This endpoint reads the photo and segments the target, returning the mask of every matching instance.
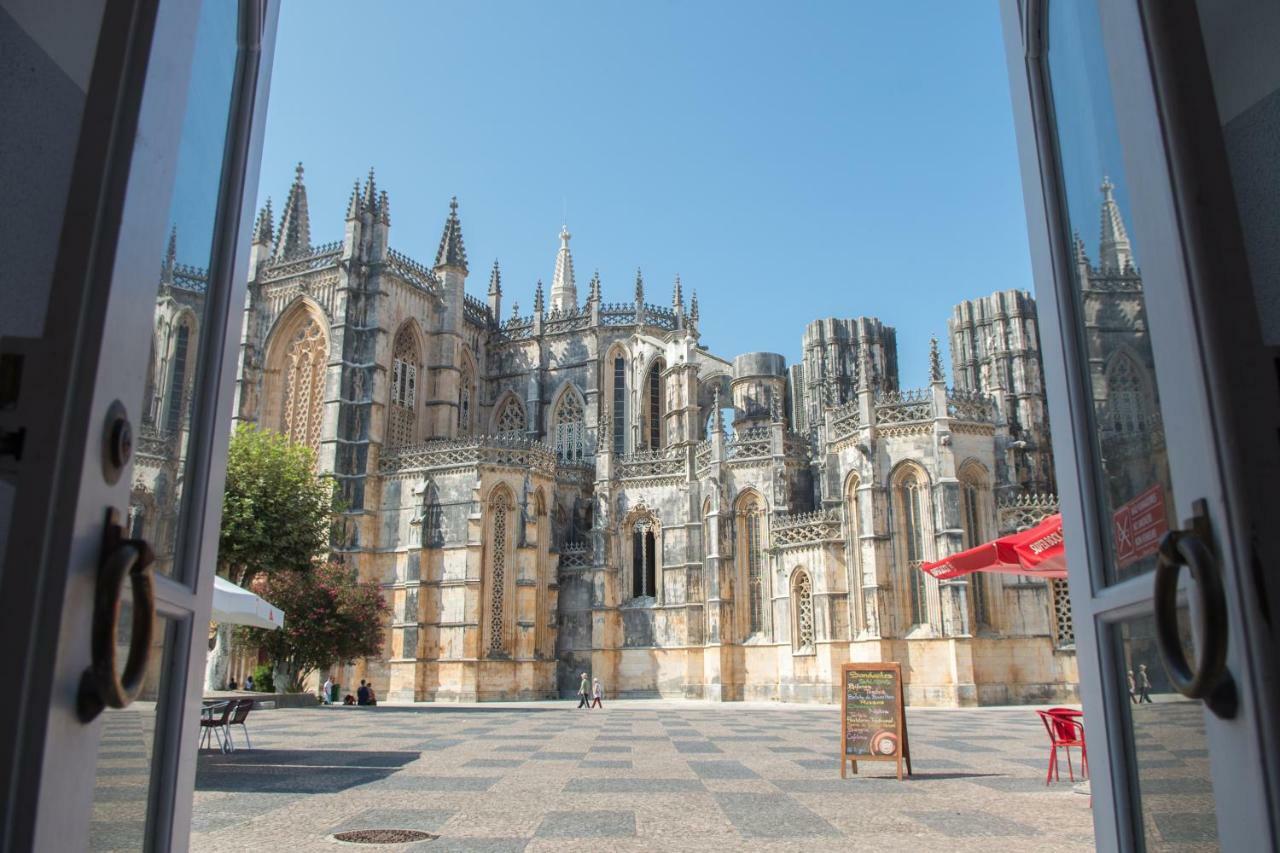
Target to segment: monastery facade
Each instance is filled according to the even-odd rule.
[[[601,679],[609,696],[830,702],[837,700],[840,665],[852,661],[900,661],[912,705],[953,705],[1070,701],[1076,697],[1076,660],[1065,584],[1005,574],[937,582],[920,564],[1031,525],[1057,510],[1034,299],[1011,289],[958,304],[949,321],[952,385],[934,340],[926,385],[901,388],[895,330],[874,317],[816,320],[803,331],[803,361],[790,366],[775,353],[715,354],[700,343],[700,305],[676,278],[669,304],[654,305],[639,271],[626,302],[606,302],[598,274],[579,292],[568,230],[562,230],[549,293],[538,282],[528,314],[505,300],[498,263],[487,271],[487,300],[467,294],[470,271],[456,200],[450,206],[435,259],[428,265],[390,248],[390,202],[371,177],[351,193],[341,241],[313,245],[301,165],[278,224],[268,205],[255,226],[236,393],[236,419],[268,426],[316,449],[320,469],[339,483],[348,522],[335,553],[384,587],[393,612],[382,659],[364,661],[338,676],[343,685],[367,677],[383,699],[420,701],[531,699],[572,695],[584,670]],[[183,391],[202,273],[178,266],[173,246],[162,272],[154,361],[135,483],[135,530],[159,542],[177,475],[148,463],[147,442],[183,442]]]

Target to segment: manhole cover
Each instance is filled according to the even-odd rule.
[[[336,833],[333,837],[337,840],[346,842],[372,844],[392,844],[436,840],[439,836],[423,831],[403,829],[369,829]]]

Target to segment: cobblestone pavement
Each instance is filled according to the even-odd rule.
[[[1088,797],[1073,793],[1068,777],[1046,788],[1047,736],[1032,708],[910,710],[908,715],[914,777],[898,783],[890,763],[861,763],[859,775],[840,779],[838,707],[627,701],[586,713],[567,703],[490,704],[473,706],[340,707],[254,712],[249,721],[254,746],[229,755],[201,751],[191,838],[193,851],[335,849],[334,831],[381,828],[419,829],[440,835],[437,841],[363,849],[445,851],[547,851],[587,845],[611,850],[841,850],[855,845],[877,851],[937,850],[1070,851],[1094,848]]]

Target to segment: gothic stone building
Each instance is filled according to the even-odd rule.
[[[802,362],[788,368],[780,354],[754,352],[723,358],[700,344],[698,296],[686,301],[677,278],[669,306],[650,303],[639,271],[631,301],[606,304],[596,275],[580,300],[568,231],[563,229],[548,295],[538,282],[529,314],[505,299],[498,264],[489,272],[485,302],[466,293],[469,268],[456,201],[451,204],[434,262],[426,265],[390,248],[390,202],[371,177],[351,194],[341,241],[313,245],[301,165],[277,226],[268,203],[255,227],[235,405],[237,419],[258,423],[317,449],[319,469],[339,482],[349,523],[336,551],[365,577],[381,581],[393,609],[383,656],[338,674],[342,684],[368,677],[383,698],[419,701],[549,698],[572,693],[583,670],[601,678],[609,695],[834,702],[841,663],[899,660],[911,703],[945,705],[1068,700],[1075,695],[1076,663],[1065,585],[1006,574],[937,582],[919,564],[1035,523],[1056,509],[1034,300],[1012,289],[959,304],[949,321],[952,388],[935,340],[927,386],[900,388],[895,330],[872,318],[818,320],[804,330]],[[163,269],[150,406],[137,481],[137,528],[145,532],[165,524],[158,505],[177,486],[168,470],[146,468],[147,442],[182,442],[187,341],[195,340],[193,304],[201,295],[199,271],[177,267],[172,249]],[[1093,267],[1080,249],[1081,274],[1096,282],[1100,317],[1125,313],[1140,282],[1109,220],[1104,200],[1102,262]],[[1100,371],[1116,375],[1119,398],[1100,402],[1124,429],[1150,370],[1101,330],[1096,339]]]

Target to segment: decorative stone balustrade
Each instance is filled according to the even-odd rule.
[[[685,474],[686,459],[680,448],[672,448],[648,451],[640,451],[618,458],[616,474],[619,480],[628,480],[675,477]]]
[[[559,550],[559,569],[566,569],[591,567],[593,559],[593,552],[589,543],[583,542],[563,543]]]
[[[545,474],[555,474],[556,466],[554,451],[544,443],[509,434],[436,440],[417,445],[385,450],[379,461],[379,472],[385,475],[400,474],[413,471],[464,468],[482,464],[523,469],[528,468]]]
[[[877,396],[875,404],[875,415],[877,427],[922,422],[932,420],[935,416],[932,396],[928,389],[912,389],[914,390],[884,392]]]
[[[1055,494],[1023,494],[998,500],[996,508],[1000,532],[1004,534],[1025,530],[1038,524],[1046,518],[1059,512],[1059,499]]]
[[[306,252],[290,256],[281,261],[273,262],[265,265],[260,276],[262,282],[278,281],[329,267],[336,266],[341,256],[342,246],[339,241],[314,247]]]
[[[393,249],[388,249],[386,264],[387,268],[399,277],[422,290],[435,293],[439,292],[439,281],[435,274],[424,265]]]
[[[774,546],[782,548],[796,547],[832,541],[842,540],[842,520],[838,510],[821,510],[803,514],[777,516],[770,529],[771,540]]]

